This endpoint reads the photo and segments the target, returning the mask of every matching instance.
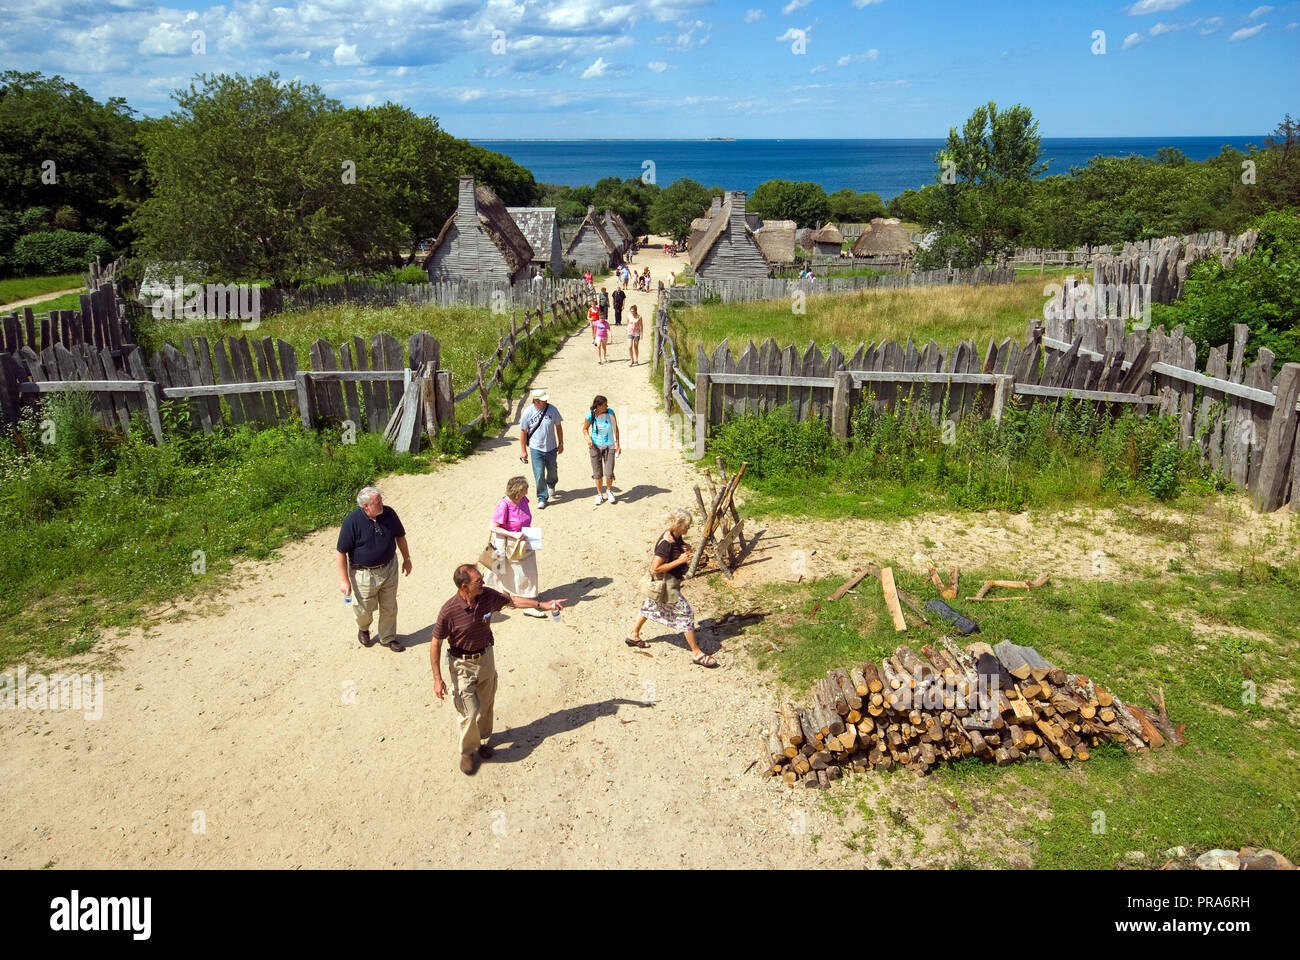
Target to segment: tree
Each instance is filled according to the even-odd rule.
[[[877,193],[860,193],[849,188],[845,188],[829,195],[828,200],[830,208],[829,216],[833,221],[864,223],[885,215],[885,205]]]
[[[599,213],[607,208],[611,209],[623,219],[633,234],[640,235],[648,232],[650,211],[660,191],[657,185],[643,183],[639,178],[629,178],[621,180],[615,177],[608,177],[598,181],[592,189],[592,202]]]
[[[748,211],[759,214],[763,219],[782,220],[793,220],[799,227],[819,227],[831,218],[830,203],[824,189],[819,184],[812,182],[795,182],[777,179],[759,184],[749,198]]]
[[[711,195],[700,183],[688,178],[681,178],[660,191],[651,208],[649,220],[650,227],[654,232],[668,236],[678,243],[685,243],[690,235],[692,220],[705,214],[711,202]]]
[[[1034,179],[1047,168],[1041,160],[1041,139],[1030,109],[1019,104],[1000,112],[992,101],[975,109],[959,133],[951,127],[944,149],[935,156],[940,171],[934,175],[941,189],[936,195],[939,202],[925,212],[946,239],[936,246],[953,255],[953,265],[968,266],[981,263],[1002,252],[1009,252],[1027,223],[1026,209]]]

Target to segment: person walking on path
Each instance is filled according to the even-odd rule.
[[[336,546],[336,563],[340,578],[340,589],[345,598],[350,598],[358,628],[358,641],[367,648],[378,642],[395,652],[401,652],[406,648],[396,638],[398,576],[397,551],[402,552],[402,574],[410,576],[412,565],[404,528],[396,512],[383,503],[381,491],[368,485],[356,496],[357,508],[350,513],[341,526]],[[372,639],[369,630],[377,609],[379,614],[378,639]]]
[[[454,705],[459,715],[460,770],[467,775],[475,771],[474,754],[485,760],[494,754],[489,742],[492,733],[497,677],[492,649],[494,640],[490,625],[491,614],[508,606],[525,609],[562,610],[562,602],[558,599],[542,605],[535,599],[503,594],[484,585],[484,578],[473,564],[461,564],[454,572],[453,581],[458,591],[443,605],[434,624],[430,652],[435,694],[441,701],[448,690],[441,669],[441,653],[444,640],[448,642],[448,661]]]
[[[601,319],[608,320],[610,302],[610,298],[606,287],[602,286],[599,294],[597,300]]]
[[[594,302],[589,307],[587,317],[592,337],[593,348],[597,346],[596,335],[596,325],[600,317],[598,308]]]
[[[616,456],[621,455],[621,444],[617,422],[605,396],[597,395],[593,400],[591,408],[584,421],[583,433],[588,443],[593,478],[596,487],[595,504],[599,505],[606,501],[612,504],[617,502],[613,491]]]
[[[614,325],[622,325],[622,312],[626,297],[624,290],[620,288],[615,290],[612,296],[612,301],[614,312]]]
[[[599,316],[593,324],[593,328],[597,350],[598,363],[602,364],[608,361],[607,349],[610,336],[610,327],[608,321],[604,316]]]
[[[684,534],[692,524],[691,514],[683,509],[673,509],[667,517],[667,529],[661,534],[654,550],[651,567],[652,579],[666,581],[665,597],[662,602],[647,598],[643,600],[638,619],[624,642],[629,646],[645,648],[649,645],[639,636],[642,626],[648,620],[682,631],[693,655],[692,663],[709,668],[717,667],[718,663],[713,657],[703,652],[697,643],[693,613],[685,597],[680,593],[681,569],[689,564],[691,557],[690,547],[684,540]]]
[[[629,366],[635,366],[639,361],[639,344],[642,334],[642,319],[635,304],[630,307],[627,335],[629,358]]]
[[[531,408],[522,415],[520,425],[521,461],[531,462],[537,495],[539,509],[545,509],[549,500],[556,496],[555,487],[558,480],[557,459],[564,450],[562,418],[558,409],[549,403],[549,396],[545,390],[535,388],[531,395]]]
[[[493,512],[490,525],[491,543],[496,559],[492,569],[485,575],[487,586],[501,593],[535,599],[538,593],[538,578],[536,554],[522,533],[524,527],[532,526],[532,517],[526,492],[528,488],[527,478],[515,475],[507,483],[506,492]],[[524,608],[524,615],[543,618],[545,614],[536,609]]]

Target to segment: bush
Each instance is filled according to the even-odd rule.
[[[388,283],[397,283],[412,284],[429,283],[429,277],[424,268],[416,264],[411,264],[400,268],[393,268],[386,274],[382,275],[380,279]]]
[[[715,454],[735,463],[748,462],[746,476],[759,480],[797,479],[825,475],[843,448],[830,434],[824,421],[814,419],[795,423],[790,407],[786,406],[763,415],[750,415],[734,419],[721,426],[711,445]]]
[[[88,264],[97,257],[107,258],[111,251],[108,242],[96,234],[61,230],[25,234],[15,242],[11,262],[15,272],[25,275],[53,275],[85,270]]]

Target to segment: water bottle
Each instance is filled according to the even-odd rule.
[[[561,622],[561,610],[558,606],[550,610],[552,622],[557,624]]]
[[[350,605],[352,601],[352,594],[347,594],[344,598],[345,605]]]

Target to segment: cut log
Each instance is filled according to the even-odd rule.
[[[787,702],[782,705],[780,710],[782,738],[787,739],[796,747],[803,743],[803,734],[799,720],[797,709],[793,703]]]
[[[855,683],[850,677],[847,670],[840,668],[832,671],[834,679],[838,686],[840,694],[846,701],[850,711],[859,711],[862,706],[862,697],[858,694]]]
[[[993,581],[986,579],[973,598],[967,598],[969,599],[982,600],[987,594],[993,586]]]
[[[1029,583],[1031,588],[1038,588],[1047,585],[1050,581],[1050,575],[1047,573],[1043,573]]]
[[[850,580],[832,592],[828,599],[830,601],[840,600],[850,590],[857,586],[860,581],[868,575],[868,571],[864,570],[855,574]]]
[[[1008,641],[1002,641],[993,648],[998,659],[1012,677],[1018,680],[1025,680],[1031,676],[1032,668],[1021,653],[1018,647]]]
[[[1032,678],[1037,681],[1041,681],[1047,679],[1050,673],[1056,669],[1054,665],[1046,661],[1034,648],[1025,646],[1017,647],[1023,658],[1030,664]]]
[[[896,632],[906,631],[907,626],[902,613],[896,586],[894,580],[892,568],[884,567],[881,571],[881,581],[886,605],[893,620],[894,628]]]
[[[884,685],[880,677],[877,666],[872,661],[866,661],[862,667],[862,672],[871,693],[877,693],[883,690]]]
[[[860,698],[868,697],[871,692],[871,689],[862,670],[858,668],[852,668],[849,672],[850,679],[854,686],[855,691]]]
[[[947,589],[939,575],[936,569],[932,563],[927,563],[927,566],[931,581],[935,587],[939,590],[942,595]]]

